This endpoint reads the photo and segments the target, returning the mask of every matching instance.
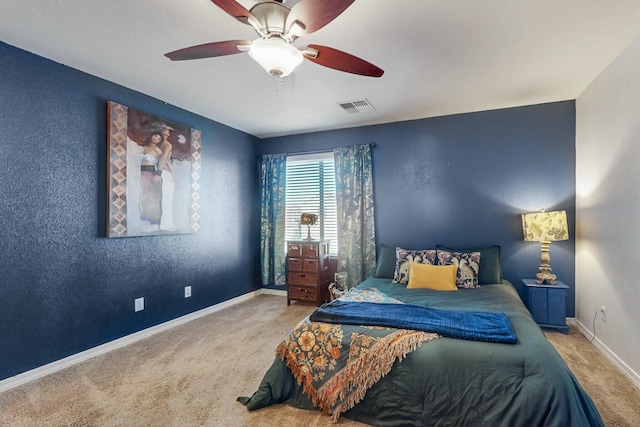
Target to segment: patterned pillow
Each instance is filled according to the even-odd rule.
[[[437,253],[438,265],[458,265],[456,284],[459,288],[479,288],[478,276],[481,252],[459,252],[442,250],[438,250]]]
[[[420,250],[408,250],[397,247],[396,250],[396,262],[393,283],[399,283],[406,284],[408,283],[410,262],[425,264],[435,265],[436,253],[436,249]]]
[[[441,245],[436,245],[435,249],[456,252],[480,252],[481,256],[481,261],[479,266],[478,279],[478,284],[482,285],[487,284],[502,283],[502,276],[500,258],[501,247],[498,245],[484,247],[466,248],[457,248]]]

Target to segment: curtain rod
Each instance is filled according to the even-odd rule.
[[[323,150],[316,150],[301,152],[291,152],[283,153],[289,156],[298,155],[309,155],[313,154],[326,153],[334,150],[332,149],[327,149]],[[376,142],[372,142],[368,144],[370,148],[374,148],[376,146]],[[342,148],[340,147],[334,147],[337,148]]]

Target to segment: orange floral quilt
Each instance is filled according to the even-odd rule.
[[[331,415],[333,422],[337,422],[341,413],[351,408],[363,399],[366,393],[378,380],[389,372],[396,361],[400,361],[425,342],[437,338],[439,334],[411,330],[382,327],[358,326],[313,322],[306,317],[290,332],[276,350],[277,355],[282,358],[314,405],[320,408],[325,415]],[[367,290],[367,294],[347,294],[346,299],[393,303],[402,303],[397,300],[389,301],[384,294],[375,290]]]

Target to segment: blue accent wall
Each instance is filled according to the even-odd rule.
[[[0,192],[0,344],[0,380],[257,289],[254,267],[258,248],[258,197],[255,142],[256,138],[145,95],[4,44],[0,42]],[[201,130],[203,134],[200,204],[200,229],[196,234],[106,239],[107,101],[114,101]],[[134,299],[144,296],[146,310],[134,313]],[[192,285],[193,296],[185,300],[183,288]],[[211,102],[220,102],[211,94]]]
[[[570,240],[552,243],[550,252],[553,271],[570,289],[567,295],[567,316],[575,316],[575,242],[575,105],[573,101],[562,102],[441,117],[269,139],[259,142],[259,154],[310,151],[375,142],[373,153],[374,188],[377,242],[412,249],[424,249],[440,244],[456,247],[473,247],[497,244],[502,247],[503,276],[517,287],[524,300],[526,295],[521,278],[534,278],[540,263],[540,244],[523,241],[521,214],[541,210],[566,209],[569,223]]]

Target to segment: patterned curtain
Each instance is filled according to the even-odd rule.
[[[335,148],[334,153],[336,188],[336,199],[338,222],[338,286],[344,289],[349,289],[355,286],[368,277],[374,274],[376,262],[374,216],[371,149],[369,145]]]
[[[262,156],[260,167],[261,219],[261,267],[262,285],[272,284],[279,285],[286,285],[285,268],[285,218],[286,196],[285,188],[286,176],[286,154],[276,154]]]

